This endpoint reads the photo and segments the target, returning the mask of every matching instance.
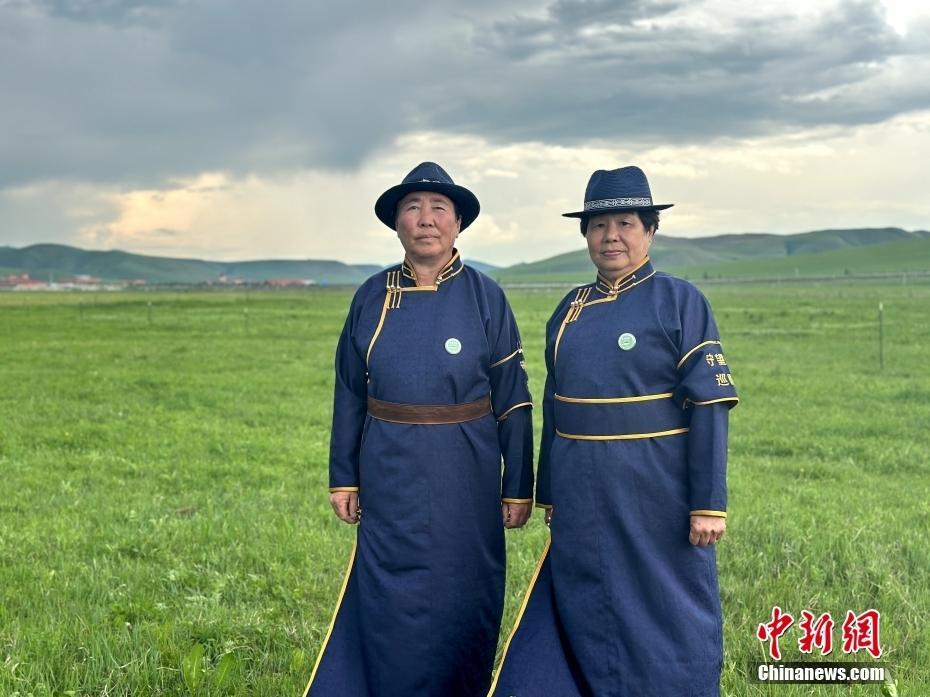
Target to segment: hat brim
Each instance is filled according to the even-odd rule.
[[[624,212],[640,210],[664,210],[672,207],[676,204],[655,204],[647,206],[622,206],[585,211],[568,213],[561,214],[563,217],[574,218],[585,218],[608,213],[619,212]]]
[[[454,202],[457,215],[461,216],[461,224],[460,231],[464,231],[478,216],[480,209],[479,201],[473,193],[461,185],[425,181],[423,182],[411,182],[397,185],[384,192],[375,203],[375,212],[378,219],[392,230],[396,229],[396,208],[401,199],[409,193],[417,191],[425,191],[443,194]]]

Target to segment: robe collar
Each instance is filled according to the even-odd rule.
[[[614,282],[609,281],[599,271],[596,279],[595,286],[598,291],[606,296],[614,296],[644,280],[655,273],[649,256],[646,256],[642,263],[631,272]]]
[[[463,268],[463,264],[460,254],[456,248],[453,248],[453,254],[451,259],[441,270],[437,277],[435,285],[437,287],[460,272]],[[408,281],[411,281],[414,286],[420,286],[418,281],[415,269],[408,259],[405,257],[402,264],[402,277]]]

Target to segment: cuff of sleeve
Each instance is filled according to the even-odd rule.
[[[700,509],[690,511],[690,515],[699,515],[716,517],[727,518],[727,513],[724,511],[712,510]]]
[[[538,508],[547,509],[552,509],[554,505],[538,502],[534,505]]]
[[[523,504],[531,504],[534,500],[531,498],[510,498],[502,497],[501,499],[502,503]]]
[[[345,492],[358,492],[360,488],[356,486],[354,487],[346,486],[344,487],[330,487],[329,490],[330,493]]]

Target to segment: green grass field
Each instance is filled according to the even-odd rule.
[[[335,602],[354,533],[331,514],[325,490],[333,351],[351,292],[317,290],[300,293],[253,293],[49,295],[0,293],[0,695],[298,695],[305,686]],[[723,695],[891,695],[880,686],[764,686],[750,682],[750,663],[764,656],[754,631],[776,605],[798,617],[801,611],[830,612],[839,626],[847,610],[880,609],[884,663],[895,672],[898,696],[930,696],[930,374],[930,284],[831,284],[708,286],[742,400],[731,421],[729,532],[719,551],[726,643]],[[543,395],[543,325],[563,290],[509,293],[523,333],[534,397]],[[547,533],[538,515],[526,529],[510,533],[506,636]],[[885,306],[885,368],[879,366],[877,306]],[[786,659],[798,658],[796,625],[781,640]]]

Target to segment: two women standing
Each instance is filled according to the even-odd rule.
[[[654,270],[647,254],[665,204],[654,204],[645,174],[635,166],[592,174],[582,211],[565,215],[579,219],[597,275],[594,282],[569,292],[547,323],[544,419],[536,498],[551,523],[551,538],[489,694],[505,697],[717,696],[722,656],[722,632],[713,545],[725,531],[727,413],[738,400],[709,304],[692,284]],[[349,614],[344,599],[308,694],[481,696],[490,678],[495,617],[499,625],[503,551],[498,541],[502,521],[489,525],[498,499],[526,504],[532,479],[526,468],[529,403],[524,377],[509,367],[521,350],[507,301],[495,285],[466,266],[469,291],[442,312],[470,317],[472,305],[488,309],[471,329],[416,318],[391,345],[402,355],[413,352],[433,368],[437,385],[469,384],[474,390],[451,389],[439,402],[428,391],[403,400],[412,405],[455,405],[489,399],[497,422],[496,432],[480,433],[477,421],[457,421],[449,436],[422,422],[399,434],[375,398],[380,380],[358,360],[351,409],[356,426],[345,439],[335,425],[341,411],[339,361],[333,441],[361,453],[374,480],[401,470],[404,489],[432,487],[433,477],[453,477],[443,492],[449,506],[466,516],[450,520],[412,517],[404,534],[423,543],[371,547],[364,576],[354,571],[348,579],[357,604]],[[358,539],[391,537],[417,501],[377,485],[374,501],[365,483],[361,485],[364,518]],[[362,306],[393,305],[390,271],[356,295],[340,348],[353,337],[359,355],[387,325],[383,311],[376,330],[355,328],[376,324],[374,310],[365,324]],[[431,346],[415,339],[433,334],[434,325],[486,347],[462,374],[432,359]],[[372,620],[362,606],[374,596],[382,613],[393,616],[379,640],[361,627]],[[458,582],[412,581],[431,576],[437,554],[443,574],[452,573]],[[404,638],[424,647],[414,654],[397,642],[401,619],[410,627]],[[332,640],[349,623],[353,641],[337,649]],[[421,634],[442,626],[440,646]],[[505,454],[504,490],[500,490],[499,453]],[[371,675],[364,686],[346,673]],[[482,448],[496,436],[499,450]],[[441,460],[444,474],[437,476],[434,461]],[[522,525],[523,509],[510,513]],[[449,269],[462,264],[454,252]],[[410,457],[410,444],[421,457]]]

